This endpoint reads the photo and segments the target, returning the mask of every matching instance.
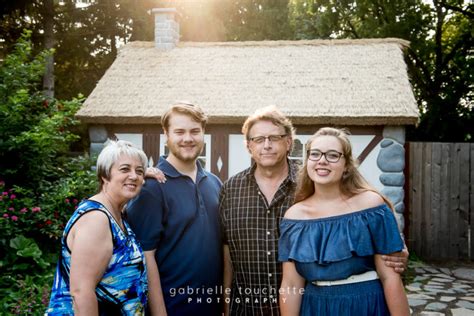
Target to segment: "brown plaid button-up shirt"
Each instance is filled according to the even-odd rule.
[[[281,264],[278,260],[278,245],[280,220],[288,208],[293,204],[298,166],[289,159],[289,173],[278,189],[269,205],[265,196],[261,193],[254,176],[256,164],[230,178],[222,187],[220,198],[220,211],[224,241],[229,247],[233,270],[232,292],[230,302],[231,315],[279,315],[278,300],[278,290],[281,282],[282,274]]]

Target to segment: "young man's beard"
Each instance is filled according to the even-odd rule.
[[[168,141],[167,145],[170,152],[171,153],[178,159],[184,162],[187,162],[194,161],[198,158],[202,151],[204,146],[204,144],[195,143],[195,145],[198,150],[191,156],[183,156],[181,153],[179,145],[175,144],[170,144]]]

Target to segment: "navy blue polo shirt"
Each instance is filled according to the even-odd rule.
[[[204,315],[208,316],[221,315],[222,293],[222,278],[223,266],[221,236],[219,220],[219,193],[222,183],[217,177],[206,171],[198,164],[196,183],[189,177],[178,172],[164,157],[160,157],[157,167],[165,173],[167,179],[166,183],[159,183],[153,179],[147,179],[138,197],[133,200],[128,207],[127,213],[129,222],[145,251],[156,250],[155,258],[158,266],[165,303],[168,315]]]

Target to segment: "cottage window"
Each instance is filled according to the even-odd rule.
[[[288,159],[295,161],[300,165],[302,165],[306,155],[306,150],[305,152],[304,147],[307,141],[310,137],[312,135],[296,135],[293,142],[293,149],[290,154]]]
[[[133,144],[137,147],[141,149],[143,149],[143,135],[140,133],[115,133],[115,135],[117,138],[117,139],[131,142]]]

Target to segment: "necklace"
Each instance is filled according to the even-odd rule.
[[[103,203],[104,205],[115,220],[120,227],[124,230],[124,228],[121,215],[121,211],[117,211],[113,206],[113,204],[111,201],[111,200],[106,192],[101,192],[104,198],[102,199],[108,203]]]

